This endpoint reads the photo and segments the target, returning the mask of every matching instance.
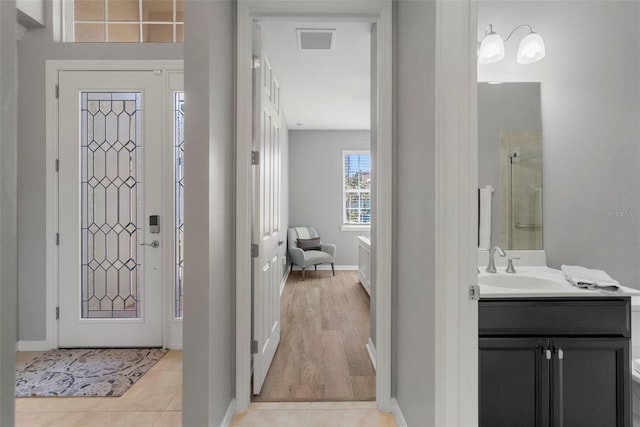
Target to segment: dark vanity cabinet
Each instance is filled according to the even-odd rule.
[[[625,298],[540,299],[482,299],[479,304],[479,424],[483,427],[519,426],[584,427],[631,427],[629,339],[631,335],[630,324],[630,299]]]

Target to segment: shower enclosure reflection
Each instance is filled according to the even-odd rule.
[[[501,155],[500,159],[503,181],[507,185],[501,185],[501,213],[503,218],[500,236],[500,246],[511,249],[542,249],[542,143],[541,132],[519,131],[501,132]]]
[[[479,186],[491,185],[495,190],[491,198],[491,245],[499,245],[505,249],[518,249],[522,250],[543,249],[542,235],[543,229],[542,206],[543,193],[542,184],[542,129],[540,103],[540,83],[518,83],[495,84],[478,83],[478,102]]]

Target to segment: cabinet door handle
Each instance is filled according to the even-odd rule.
[[[558,407],[558,427],[563,427],[564,424],[563,407],[563,362],[564,355],[562,349],[558,348],[556,351],[558,359],[557,368],[558,374],[558,397],[557,401]]]
[[[546,349],[545,351],[545,355],[547,360],[551,360],[552,356],[552,353],[550,349]]]

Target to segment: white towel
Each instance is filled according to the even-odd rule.
[[[296,231],[299,239],[309,239],[310,237],[310,235],[307,227],[296,227]]]
[[[489,184],[485,188],[480,188],[480,195],[479,199],[480,205],[479,232],[479,249],[485,250],[489,250],[491,246],[491,208],[493,188]]]
[[[620,284],[619,282],[613,279],[605,272],[601,270],[589,269],[584,267],[567,265],[562,265],[561,270],[565,278],[574,286],[582,288],[614,292],[619,290]]]

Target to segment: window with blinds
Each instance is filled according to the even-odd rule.
[[[184,0],[65,0],[63,4],[64,10],[64,41],[71,42],[105,42],[158,43],[182,43],[184,28]]]
[[[371,221],[371,157],[369,151],[343,151],[343,225],[370,225]]]

